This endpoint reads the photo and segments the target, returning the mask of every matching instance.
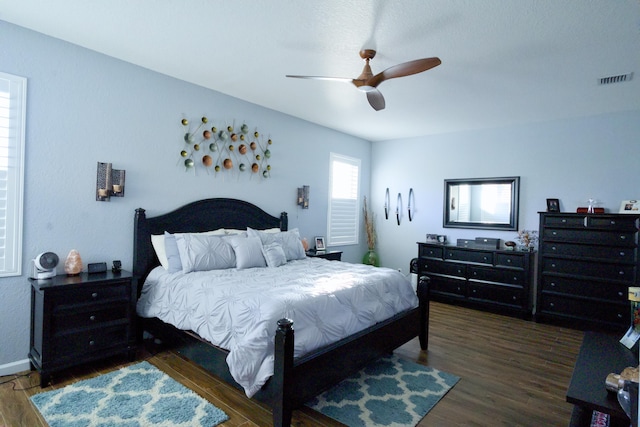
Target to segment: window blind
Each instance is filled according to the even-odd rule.
[[[327,242],[327,246],[333,246],[357,244],[359,237],[359,182],[360,160],[333,153],[330,153],[330,185]]]

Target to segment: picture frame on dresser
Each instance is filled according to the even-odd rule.
[[[560,212],[559,201],[559,199],[555,198],[547,198],[546,200],[547,208],[547,212]]]
[[[623,200],[620,206],[619,213],[624,214],[640,214],[640,201],[638,200]]]

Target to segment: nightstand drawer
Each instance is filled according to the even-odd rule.
[[[423,245],[419,245],[419,257],[421,257],[441,259],[443,258],[443,247],[439,247]]]
[[[58,311],[53,317],[53,327],[57,334],[65,334],[68,330],[96,327],[112,322],[120,320],[124,322],[128,321],[128,314],[129,307],[127,301],[123,304],[118,304],[94,306],[87,306],[81,311],[73,311],[68,310],[62,311]]]
[[[66,292],[58,296],[56,303],[56,309],[64,309],[69,306],[90,303],[98,303],[106,301],[120,300],[127,301],[130,299],[130,290],[128,281],[127,282],[111,283],[107,285],[82,287],[82,286],[77,287],[72,294]]]
[[[127,324],[108,328],[86,330],[66,335],[57,339],[52,342],[52,358],[59,359],[70,358],[76,358],[83,355],[107,349],[111,347],[121,347],[126,344],[129,336],[128,332],[129,328]]]

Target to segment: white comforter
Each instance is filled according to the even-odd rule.
[[[230,351],[227,360],[232,376],[245,390],[247,396],[252,397],[273,373],[274,359],[274,339],[277,320],[287,318],[293,320],[295,333],[295,357],[341,339],[405,310],[416,307],[418,300],[408,279],[399,272],[391,269],[324,260],[319,258],[309,258],[289,262],[279,268],[253,268],[241,270],[232,269],[170,274],[160,266],[152,271],[145,282],[137,306],[137,313],[143,317],[156,317],[181,329],[193,331],[212,343]]]

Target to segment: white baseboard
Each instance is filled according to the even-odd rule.
[[[25,371],[30,371],[31,367],[29,359],[26,359],[2,365],[0,365],[0,376],[12,375],[13,374]]]

